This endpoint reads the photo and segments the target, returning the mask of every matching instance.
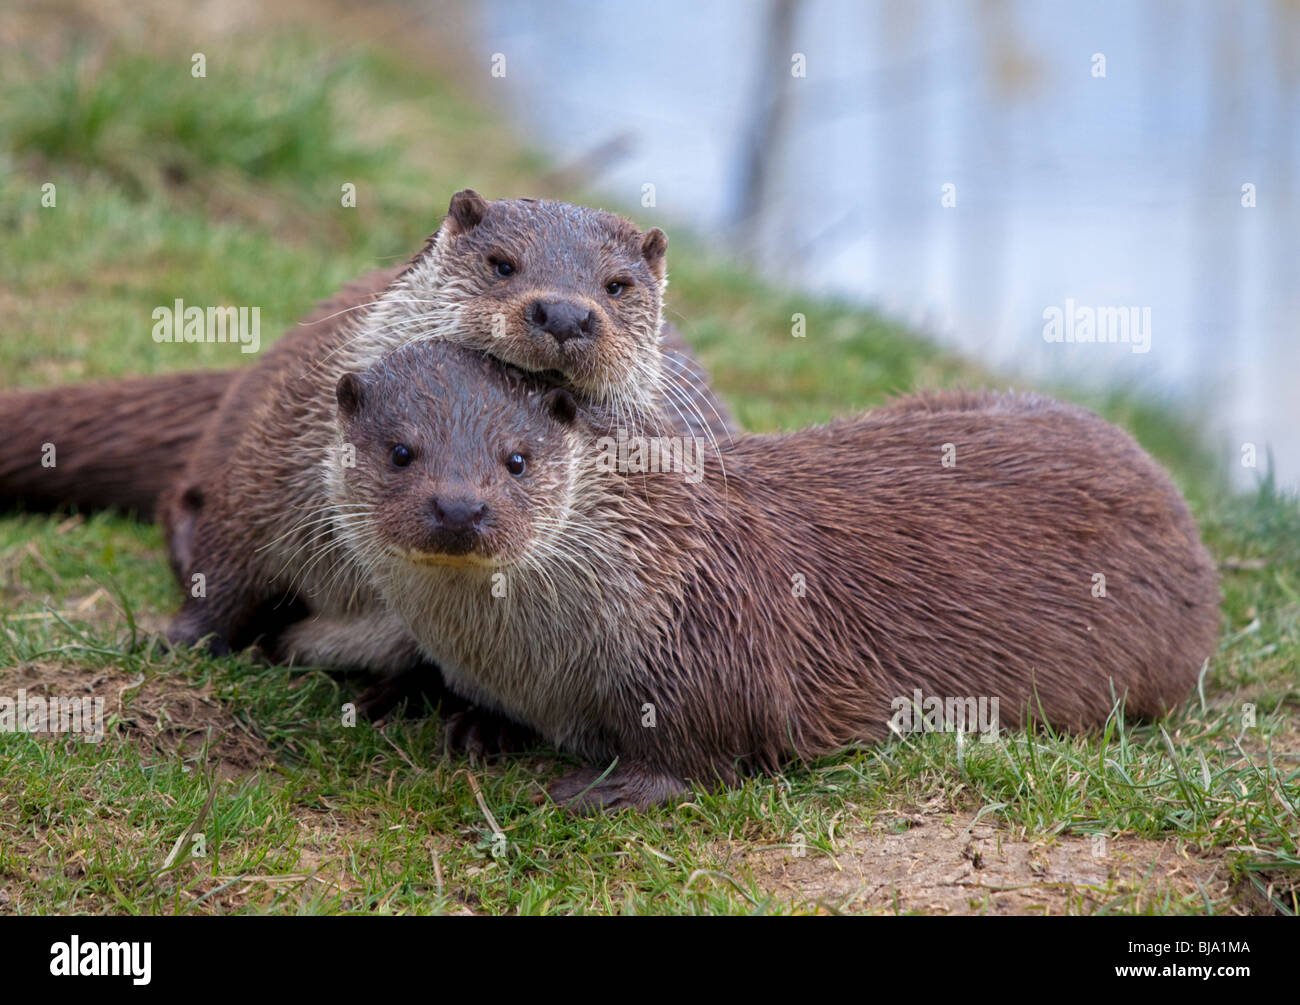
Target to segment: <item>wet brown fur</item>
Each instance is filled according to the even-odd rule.
[[[336,500],[371,514],[352,547],[455,691],[520,722],[594,765],[555,784],[551,795],[576,807],[644,805],[681,793],[688,781],[709,786],[888,735],[895,699],[997,697],[1004,728],[1041,720],[1068,731],[1101,726],[1119,701],[1129,716],[1157,717],[1186,698],[1214,645],[1219,621],[1216,574],[1184,502],[1165,472],[1127,434],[1083,409],[1032,395],[955,392],[905,399],[853,419],[785,435],[739,437],[706,459],[703,482],[691,486],[680,475],[601,472],[595,448],[610,419],[587,414],[566,426],[542,398],[521,398],[502,377],[495,396],[479,395],[481,415],[467,417],[454,394],[411,378],[437,349],[414,346],[365,376],[369,399],[383,404],[350,420],[360,460],[336,481]],[[418,501],[450,482],[480,484],[498,516],[472,564],[418,558]],[[434,468],[377,474],[386,424],[406,435],[416,415],[427,417]],[[538,430],[537,490],[524,492],[500,466],[500,455],[525,428]],[[445,429],[460,437],[450,458],[437,449]],[[396,490],[403,477],[418,479],[411,497]],[[453,381],[442,358],[427,372]],[[945,443],[955,447],[956,466],[943,466]],[[1095,596],[1095,574],[1105,575],[1106,596]]]
[[[81,509],[114,508],[152,518],[159,495],[177,477],[235,375],[229,371],[208,371],[135,378],[109,383],[75,385],[0,395],[0,507],[18,504],[35,511],[72,505]],[[54,445],[54,466],[44,467],[45,443]]]

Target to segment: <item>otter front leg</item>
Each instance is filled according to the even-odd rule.
[[[250,595],[249,590],[236,586],[223,586],[219,581],[216,590],[210,583],[206,597],[188,596],[178,613],[165,630],[166,642],[173,647],[192,647],[202,642],[211,655],[221,656],[246,648],[255,643],[273,640],[289,625],[302,619],[306,613],[306,607],[300,601],[290,598],[262,598]]]
[[[448,714],[444,703],[444,743],[448,752],[485,757],[526,751],[538,746],[539,738],[532,729],[497,713],[472,705]]]
[[[533,730],[498,713],[471,704],[447,688],[439,670],[433,663],[423,663],[390,675],[368,688],[358,699],[358,711],[377,726],[382,726],[392,719],[396,709],[405,704],[408,712],[420,711],[426,705],[438,707],[443,721],[443,739],[446,753],[484,757],[522,752],[536,746],[539,739]]]
[[[174,648],[188,648],[198,646],[201,642],[212,656],[226,656],[232,651],[229,628],[229,620],[211,606],[193,598],[187,598],[181,609],[168,625],[164,634],[167,644]]]
[[[357,699],[357,707],[362,716],[377,726],[383,726],[392,719],[396,710],[404,705],[409,713],[419,713],[426,705],[446,707],[447,701],[461,702],[446,690],[439,670],[434,664],[422,661],[413,666],[387,675],[364,690]]]
[[[161,512],[172,568],[186,596],[181,609],[166,629],[165,638],[172,647],[192,647],[204,641],[209,652],[219,656],[245,648],[259,640],[270,639],[306,614],[306,606],[294,599],[272,596],[247,560],[254,534],[238,520],[214,520],[201,486],[195,483],[175,485],[163,502]]]
[[[674,801],[690,790],[685,782],[677,776],[641,762],[615,762],[610,771],[588,768],[579,769],[551,783],[546,790],[551,799],[575,814],[588,814],[599,810],[614,811],[627,808],[640,809]]]

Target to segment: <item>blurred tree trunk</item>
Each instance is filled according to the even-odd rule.
[[[794,39],[796,19],[803,0],[767,0],[758,69],[754,83],[750,123],[740,155],[740,169],[731,226],[738,241],[738,250],[747,260],[758,261],[763,255],[764,224],[777,205],[777,194],[780,189],[780,162],[784,154],[795,78],[791,74],[791,58],[797,48]]]

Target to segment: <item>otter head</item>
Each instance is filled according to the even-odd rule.
[[[364,552],[423,565],[506,566],[526,554],[540,523],[565,505],[572,454],[569,434],[578,414],[575,400],[566,390],[544,384],[471,350],[433,339],[400,348],[363,373],[344,374],[337,386],[338,418],[344,440],[355,448],[355,467],[343,468],[334,495],[343,532]]]
[[[659,348],[667,237],[657,227],[643,232],[614,214],[559,202],[524,199],[489,201],[470,189],[455,194],[443,225],[413,262],[393,300],[408,302],[391,325],[408,333],[442,337],[475,348],[529,372],[554,377],[584,397],[597,402],[647,405],[659,378]]]

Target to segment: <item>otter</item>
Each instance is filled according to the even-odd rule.
[[[283,337],[258,363],[235,379],[189,457],[186,470],[165,493],[161,506],[173,567],[187,597],[166,633],[172,645],[204,644],[219,653],[258,643],[278,662],[362,668],[431,682],[436,677],[410,633],[375,592],[366,568],[347,547],[346,527],[364,537],[361,512],[332,502],[325,487],[336,470],[352,463],[349,445],[338,441],[334,389],[341,374],[372,366],[388,353],[415,340],[438,340],[479,351],[567,387],[577,400],[621,418],[635,428],[659,423],[713,439],[735,428],[681,341],[665,342],[662,318],[666,238],[658,228],[642,231],[614,214],[555,202],[520,199],[489,202],[470,189],[453,195],[445,222],[409,264],[347,293],[345,306],[327,305],[311,323]],[[396,698],[386,688],[364,710],[379,715]]]
[[[783,435],[744,435],[704,448],[702,478],[609,463],[620,415],[576,400],[564,389],[520,385],[523,378],[453,345],[426,343],[402,348],[364,371],[342,375],[336,391],[341,441],[356,446],[357,465],[327,471],[341,537],[454,692],[534,731],[588,764],[550,785],[551,798],[576,811],[648,806],[678,797],[691,783],[709,787],[889,736],[891,718],[917,694],[944,699],[999,699],[999,725],[1016,729],[1037,721],[1070,731],[1100,726],[1117,706],[1133,717],[1159,717],[1186,697],[1214,646],[1219,624],[1217,575],[1184,501],[1164,470],[1127,434],[1083,408],[1024,393],[947,392],[905,399],[856,417]]]

